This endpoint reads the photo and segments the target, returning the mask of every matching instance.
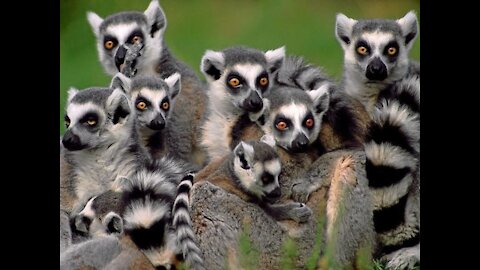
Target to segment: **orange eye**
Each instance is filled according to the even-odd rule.
[[[142,102],[138,102],[136,106],[137,108],[137,109],[141,110],[145,110],[147,106],[145,102],[141,101]]]
[[[237,78],[233,78],[228,81],[229,85],[235,88],[239,87],[240,83],[240,80]]]
[[[314,124],[314,120],[311,118],[310,118],[305,121],[305,125],[309,128],[312,128]]]
[[[262,77],[259,82],[261,86],[266,86],[268,83],[268,78],[264,77]]]
[[[104,47],[108,50],[112,49],[114,46],[114,42],[110,40],[111,41],[106,41],[104,45]]]
[[[396,54],[397,53],[397,49],[394,47],[390,47],[389,49],[388,47],[387,53],[388,51],[388,55],[392,56]]]
[[[132,43],[138,43],[142,41],[142,38],[139,36],[134,36],[132,39]]]
[[[89,119],[88,121],[87,119],[87,124],[91,126],[92,126],[96,125],[97,121],[93,119]]]
[[[277,123],[276,126],[277,129],[282,130],[282,131],[287,129],[288,127],[287,123],[283,121],[281,121]]]
[[[169,103],[167,102],[163,102],[161,106],[163,110],[168,110],[169,108]]]
[[[368,50],[366,47],[362,46],[361,46],[357,48],[357,52],[362,55],[363,55],[367,54]]]

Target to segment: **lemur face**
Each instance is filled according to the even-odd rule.
[[[282,47],[275,50],[269,51],[265,53],[254,49],[246,48],[228,48],[221,52],[217,52],[208,50],[203,57],[201,63],[201,69],[210,85],[209,93],[210,97],[226,102],[227,106],[232,106],[243,111],[250,112],[257,112],[261,110],[263,106],[263,96],[269,89],[271,85],[270,81],[272,74],[282,65],[286,50]]]
[[[240,142],[233,151],[234,155],[233,165],[235,174],[239,180],[241,187],[250,194],[262,200],[269,202],[274,202],[280,198],[281,194],[278,178],[281,171],[281,163],[279,158],[273,147],[263,142],[251,142]]]
[[[349,18],[342,14],[337,14],[336,27],[336,35],[344,51],[344,59],[346,71],[357,76],[365,83],[388,83],[400,79],[407,72],[409,53],[417,33],[417,19],[415,14],[411,11],[402,18],[398,20],[356,20]]]
[[[66,131],[62,139],[62,143],[67,150],[74,151],[103,147],[110,145],[116,141],[119,135],[117,131],[126,124],[130,113],[130,106],[127,98],[121,90],[114,90],[107,88],[90,88],[80,91],[73,88],[69,90],[69,95],[66,110],[65,119]]]
[[[140,71],[152,69],[155,63],[151,63],[159,59],[162,49],[162,44],[163,36],[167,23],[165,15],[157,0],[152,0],[144,13],[138,12],[120,12],[103,19],[94,12],[87,12],[87,18],[97,39],[97,49],[100,61],[108,74],[113,75],[121,70],[121,66],[124,62],[127,49],[126,45],[137,43],[144,43],[143,54],[136,59],[135,67]]]
[[[271,104],[269,109],[265,114],[265,124],[261,127],[265,133],[271,135],[275,138],[276,144],[288,151],[296,153],[306,151],[311,144],[317,139],[321,126],[323,115],[328,110],[329,99],[328,86],[324,85],[317,89],[306,92],[297,88],[281,87],[273,89],[271,95],[267,96]]]

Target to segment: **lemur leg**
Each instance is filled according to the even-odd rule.
[[[284,220],[288,220],[290,219],[300,223],[307,222],[311,215],[312,215],[312,211],[309,207],[302,203],[294,202],[290,202],[282,204],[263,204],[262,207],[266,212],[278,221]]]

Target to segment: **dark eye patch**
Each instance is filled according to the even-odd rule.
[[[363,58],[371,53],[371,48],[369,44],[364,40],[360,40],[356,42],[355,49],[357,57]],[[362,55],[357,52],[357,49],[360,47],[364,47],[368,50],[367,51],[366,55]]]
[[[111,48],[114,48],[118,43],[118,41],[114,36],[110,35],[105,35],[104,37],[103,44],[104,44],[109,41],[112,41],[113,43],[113,47]]]
[[[133,43],[133,38],[136,36],[140,37],[143,41],[144,37],[143,32],[139,29],[135,29],[129,36],[126,42],[129,43]]]
[[[70,118],[66,115],[65,114],[64,119],[66,122],[71,122]]]
[[[285,122],[289,128],[290,127],[294,125],[293,124],[292,121],[282,114],[280,114],[276,116],[274,122],[275,127],[279,122]],[[276,130],[278,130],[277,128]]]
[[[169,103],[170,103],[168,96],[167,96],[163,98],[159,105],[161,109],[162,108],[163,110],[162,105],[162,104],[166,102]],[[170,109],[170,105],[169,108],[165,111],[168,111]]]
[[[394,40],[392,40],[384,47],[383,54],[388,57],[388,58],[390,62],[394,62],[397,58],[399,54],[400,50],[398,42]],[[396,49],[396,53],[393,55],[389,55],[388,53],[388,49],[392,47]]]
[[[308,129],[312,129],[315,125],[315,120],[312,113],[311,114],[310,110],[304,119],[303,118],[302,125]],[[314,125],[312,127],[308,127],[306,124],[306,122],[308,119],[312,119],[314,121]]]
[[[85,123],[90,120],[93,120],[97,122],[98,124],[99,117],[97,113],[95,112],[87,112],[80,120],[79,122],[81,123]]]
[[[226,84],[230,89],[234,91],[238,91],[238,88],[232,87],[229,83],[230,80],[234,78],[238,79],[239,81],[239,85],[245,85],[246,80],[245,80],[243,76],[241,76],[238,72],[232,71],[226,77]]]
[[[139,102],[144,102],[146,104],[147,108],[150,108],[151,106],[151,102],[144,97],[140,95],[136,98],[135,103],[136,106]]]
[[[246,160],[244,155],[243,154],[239,156],[240,161],[241,163],[241,167],[246,170],[250,169],[250,167],[247,161]]]
[[[257,89],[259,89],[263,92],[267,89],[270,84],[270,82],[268,74],[266,71],[264,71],[257,77],[256,81],[256,85]],[[260,84],[260,80],[263,78],[267,78],[268,82],[265,86],[263,86]]]
[[[263,184],[267,185],[274,182],[274,178],[275,179],[273,175],[267,172],[264,172],[261,177],[261,180]]]

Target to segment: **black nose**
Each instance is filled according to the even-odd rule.
[[[267,194],[266,198],[268,202],[273,203],[277,201],[281,196],[281,191],[280,187],[276,187],[273,191]]]
[[[124,46],[120,46],[117,51],[115,57],[115,64],[118,70],[120,71],[120,65],[124,63],[125,58],[127,50]]]
[[[66,149],[70,150],[71,151],[76,151],[82,149],[86,147],[81,143],[80,137],[75,134],[69,130],[64,134],[64,135],[62,139],[62,143]]]
[[[309,142],[308,138],[302,133],[302,134],[297,135],[297,136],[293,141],[291,150],[294,152],[302,152],[306,150],[308,148]]]
[[[244,109],[249,112],[257,112],[261,110],[263,106],[263,102],[262,99],[256,91],[252,91],[248,98],[247,97],[243,103],[243,109]]]
[[[165,126],[165,122],[164,118],[160,115],[158,117],[151,121],[148,127],[153,130],[162,130]]]
[[[388,74],[387,73],[387,69],[384,63],[378,58],[374,58],[369,64],[367,67],[366,73],[366,77],[370,80],[376,80],[381,81],[387,78]]]

